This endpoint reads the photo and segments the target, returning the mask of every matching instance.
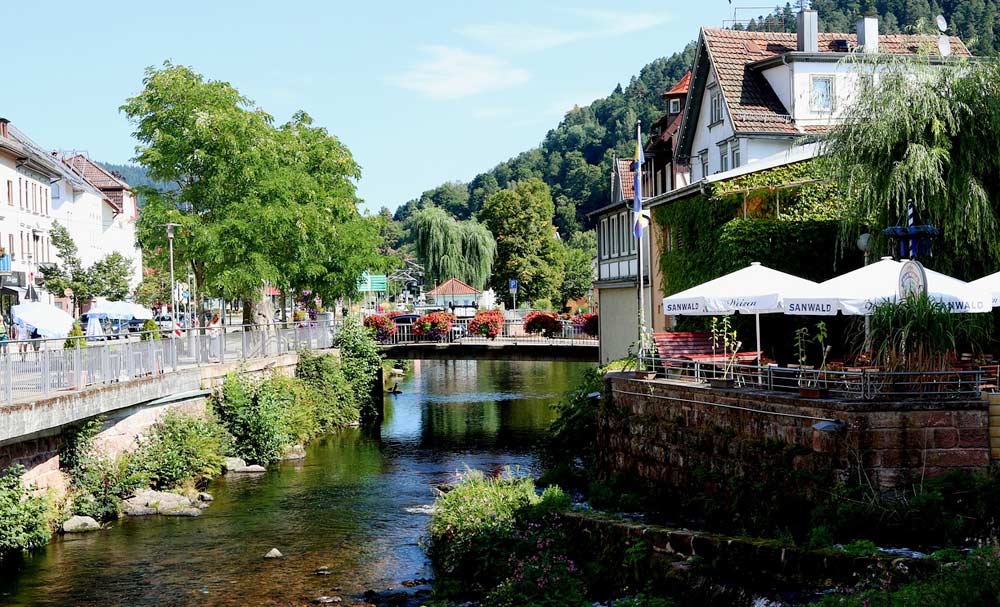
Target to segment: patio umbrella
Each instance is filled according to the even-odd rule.
[[[136,303],[120,301],[100,301],[92,306],[88,311],[87,315],[102,315],[112,319],[121,320],[129,320],[133,319],[146,320],[153,318],[152,311]]]
[[[902,263],[887,256],[877,262],[821,283],[811,293],[785,298],[785,314],[798,315],[832,316],[840,312],[846,315],[869,315],[876,304],[888,301],[893,302],[898,301],[899,279]],[[944,303],[952,312],[965,313],[983,313],[991,310],[989,290],[925,268],[927,293],[930,299]]]
[[[86,329],[86,336],[89,338],[98,338],[104,335],[99,316],[91,314]]]
[[[755,314],[758,360],[760,364],[760,314],[784,312],[783,302],[786,297],[804,296],[817,288],[817,283],[766,267],[755,261],[747,267],[662,299],[664,315],[728,315],[738,312],[742,314]]]
[[[970,282],[971,286],[987,291],[991,295],[992,307],[1000,307],[1000,271]]]
[[[28,302],[11,307],[12,320],[37,331],[43,338],[63,338],[68,336],[74,321],[72,317],[60,308],[40,302]]]

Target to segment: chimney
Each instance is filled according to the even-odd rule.
[[[5,118],[0,117],[0,137],[9,138],[9,130],[8,128],[9,120]]]
[[[798,14],[797,35],[797,50],[801,52],[817,53],[819,51],[818,44],[818,16],[815,10],[803,8]]]
[[[874,16],[865,16],[858,19],[856,27],[857,41],[857,47],[866,53],[877,53],[879,49],[878,19]]]

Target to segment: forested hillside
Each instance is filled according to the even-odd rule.
[[[555,224],[564,236],[586,227],[586,213],[608,202],[611,158],[615,155],[630,157],[636,118],[648,125],[666,110],[660,95],[682,76],[692,62],[694,46],[692,42],[680,52],[651,62],[623,88],[619,85],[609,96],[594,101],[591,105],[569,111],[558,126],[547,133],[540,146],[522,153],[477,176],[470,183],[450,182],[428,191],[399,207],[394,216],[397,221],[405,221],[415,210],[431,204],[441,207],[460,220],[478,214],[487,195],[515,181],[538,176],[550,186],[556,206]],[[812,5],[819,13],[820,26],[825,31],[853,32],[857,16],[876,13],[880,18],[880,31],[884,33],[935,31],[934,18],[942,13],[949,22],[951,33],[961,36],[976,55],[991,55],[1000,50],[1000,42],[995,32],[1000,31],[1000,0],[813,0]],[[779,6],[769,15],[762,15],[745,26],[752,29],[781,28],[791,32],[795,30],[797,3]],[[698,29],[692,25],[691,36],[696,37]]]

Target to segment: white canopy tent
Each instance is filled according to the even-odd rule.
[[[834,316],[839,312],[845,315],[869,315],[876,304],[888,301],[893,302],[898,300],[900,272],[904,264],[889,257],[884,257],[880,261],[834,278],[817,285],[813,291],[785,298],[784,303],[784,313],[792,315]],[[932,300],[944,303],[954,313],[985,313],[991,310],[991,298],[989,290],[925,268],[927,294]]]
[[[136,303],[120,301],[108,301],[106,300],[97,302],[88,310],[87,315],[100,316],[105,316],[110,319],[127,320],[135,319],[146,320],[153,318],[153,311]]]
[[[991,295],[992,307],[1000,307],[1000,271],[970,282],[969,285],[979,289],[984,290]]]
[[[819,288],[817,283],[766,267],[754,261],[750,266],[704,283],[663,299],[663,310],[665,315],[727,315],[735,313],[755,314],[758,365],[760,361],[760,314],[784,312],[783,300],[790,297],[803,297]]]
[[[35,330],[44,338],[62,338],[67,337],[72,327],[74,320],[71,316],[61,309],[51,305],[39,302],[28,302],[11,307],[11,311],[13,322]]]

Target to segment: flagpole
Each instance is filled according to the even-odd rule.
[[[644,326],[645,328],[643,286],[642,221],[641,214],[642,210],[641,203],[642,198],[641,153],[641,120],[636,123],[636,143],[635,190],[635,204],[633,209],[635,213],[633,229],[633,237],[637,238],[637,277],[638,325],[639,355],[643,354],[645,343]]]

